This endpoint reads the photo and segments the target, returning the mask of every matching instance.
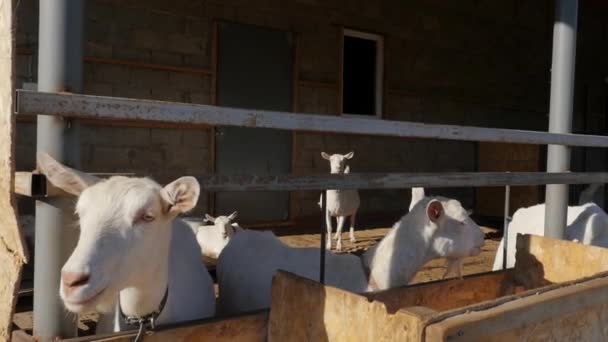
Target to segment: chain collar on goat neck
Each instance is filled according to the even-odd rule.
[[[167,300],[169,287],[168,284],[165,293],[159,305],[158,309],[149,314],[140,317],[134,316],[129,316],[125,315],[121,308],[120,301],[120,296],[118,302],[118,306],[121,318],[125,321],[126,324],[132,326],[139,325],[138,332],[134,340],[136,342],[142,341],[145,333],[153,331],[156,328],[155,321],[162,312],[165,306]]]

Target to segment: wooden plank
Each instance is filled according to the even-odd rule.
[[[412,306],[423,306],[438,311],[443,311],[455,309],[482,302],[495,299],[502,296],[513,294],[514,290],[513,275],[511,270],[495,272],[467,276],[463,280],[455,278],[451,279],[395,288],[377,292],[362,294],[369,299],[385,303],[388,312],[394,312],[400,309]]]
[[[21,330],[16,330],[12,332],[12,341],[15,342],[36,342],[37,340],[32,336],[26,333],[25,331]]]
[[[372,118],[347,117],[242,109],[203,105],[132,99],[75,94],[57,94],[21,90],[17,92],[17,115],[56,115],[79,118],[87,118],[146,121],[155,122],[202,124],[267,128],[302,131],[418,138],[445,139],[449,140],[503,142],[530,144],[550,144],[595,147],[608,147],[608,137],[576,134],[563,134],[532,131],[450,125],[428,124],[400,121],[380,120]]]
[[[266,341],[268,318],[268,310],[263,310],[258,312],[242,315],[237,317],[221,318],[175,325],[171,326],[161,327],[152,334],[145,337],[144,341],[149,342],[157,341],[162,342],[166,341],[179,342],[209,341],[226,342],[240,341],[247,342],[262,342]],[[104,335],[99,335],[68,339],[62,340],[68,342],[101,341],[124,342],[132,342],[136,335],[136,331],[131,331]]]
[[[605,341],[608,337],[605,327],[608,323],[608,275],[588,280],[578,284],[559,288],[550,291],[534,294],[485,309],[472,309],[466,312],[429,325],[426,329],[426,341],[550,341]]]
[[[51,184],[44,175],[33,172],[24,172],[20,171],[15,173],[14,178],[14,193],[20,195],[30,197],[54,197],[59,196],[63,197],[71,195]],[[135,176],[135,173],[92,173],[92,175],[102,178],[105,178],[113,176]]]
[[[434,311],[414,309],[408,311],[400,310],[394,313],[389,313],[383,303],[375,301],[369,302],[366,297],[321,284],[286,272],[279,271],[273,279],[272,292],[272,302],[269,319],[268,342],[281,341],[417,341],[421,338],[423,322]]]
[[[23,237],[18,227],[17,214],[17,208],[14,194],[15,142],[15,136],[16,122],[14,114],[14,64],[15,58],[13,10],[14,2],[10,0],[0,0],[0,162],[0,300],[0,340],[7,340],[11,339],[12,317],[17,299],[17,293],[21,276],[22,266],[27,260],[27,253]]]
[[[608,270],[608,249],[560,240],[532,235],[524,235],[518,234],[516,246],[517,250],[516,254],[515,277],[517,282],[528,288],[540,287],[549,284],[566,282],[594,275]]]

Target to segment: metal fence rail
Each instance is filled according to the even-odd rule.
[[[229,191],[280,191],[340,189],[399,189],[417,187],[481,187],[510,185],[515,186],[557,184],[575,184],[608,183],[608,172],[574,173],[515,172],[465,172],[443,173],[374,173],[332,174],[309,176],[293,176],[289,175],[273,176],[240,175],[234,176],[218,175],[199,177],[198,179],[203,189],[210,192]]]
[[[416,138],[428,138],[467,141],[498,142],[536,144],[548,144],[591,147],[608,147],[608,136],[572,134],[563,134],[534,131],[421,123],[296,113],[252,110],[192,104],[74,94],[63,94],[47,93],[19,90],[17,94],[17,115],[55,115],[78,118],[104,119],[164,123],[180,123],[269,128],[300,131],[321,132]]]

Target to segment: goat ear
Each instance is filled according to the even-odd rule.
[[[204,220],[209,222],[214,223],[215,220],[216,219],[208,214],[205,214],[205,218]]]
[[[354,156],[354,151],[352,151],[344,155],[344,158],[347,159],[352,159]]]
[[[473,209],[469,209],[467,210],[466,211],[468,216],[471,216],[474,212],[474,210]]]
[[[78,196],[88,187],[91,186],[100,181],[100,179],[94,176],[88,174],[68,167],[60,163],[46,153],[37,153],[37,159],[38,169],[43,173],[51,184],[73,195]]]
[[[237,217],[238,213],[239,212],[235,211],[233,213],[228,216],[228,219],[231,221],[235,219]]]
[[[421,187],[411,188],[411,202],[409,207],[409,211],[411,211],[415,205],[425,197],[425,193],[424,188]]]
[[[428,204],[426,209],[427,215],[430,220],[435,223],[442,217],[444,213],[444,209],[440,201],[436,200],[431,200]]]
[[[182,177],[167,185],[162,189],[161,194],[162,198],[169,204],[169,213],[176,215],[182,213],[188,212],[196,206],[200,192],[200,186],[195,177]]]
[[[349,174],[350,172],[350,167],[351,166],[347,165],[344,170],[344,174]]]
[[[325,160],[330,160],[330,155],[326,154],[328,153],[322,152],[321,153],[322,158],[327,159]]]

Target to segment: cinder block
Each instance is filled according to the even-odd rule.
[[[172,52],[187,54],[201,54],[207,50],[207,38],[202,32],[201,35],[195,36],[188,36],[181,34],[171,34],[169,37],[167,49]]]
[[[150,51],[150,62],[154,63],[173,66],[183,66],[183,58],[181,54],[174,53],[161,51]]]
[[[167,86],[169,81],[169,72],[162,70],[157,70],[141,68],[130,68],[130,73],[129,82],[131,85],[149,87],[149,88]]]
[[[136,48],[139,48],[155,50],[166,50],[169,46],[169,36],[164,33],[147,30],[134,30],[131,34],[131,41],[130,45]]]

